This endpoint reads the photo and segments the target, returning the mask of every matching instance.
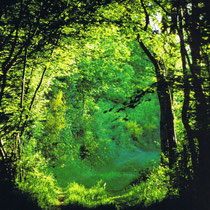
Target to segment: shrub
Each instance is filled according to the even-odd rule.
[[[60,191],[59,187],[56,184],[56,182],[52,175],[47,172],[47,164],[45,159],[38,153],[35,154],[30,156],[24,156],[24,154],[18,164],[18,174],[16,178],[16,182],[18,186],[18,188],[24,192],[29,193],[32,198],[32,199],[36,200],[39,206],[43,209],[48,209],[52,206],[58,205],[59,204],[58,195]]]
[[[153,169],[148,176],[146,181],[144,182],[140,182],[140,184],[132,186],[128,191],[127,193],[117,198],[116,199],[117,203],[119,203],[121,208],[123,204],[126,205],[132,206],[142,204],[147,207],[148,206],[154,203],[159,202],[160,202],[166,198],[169,194],[169,192],[174,191],[174,194],[176,194],[178,190],[174,189],[172,191],[172,187],[170,183],[170,179],[169,175],[170,171],[168,168],[164,168],[164,167],[160,165],[159,167]],[[126,199],[126,204],[122,201]],[[123,208],[125,207],[124,205]]]
[[[109,197],[105,189],[105,184],[102,183],[102,180],[101,180],[94,186],[90,188],[85,188],[85,186],[79,184],[74,182],[75,183],[71,183],[67,186],[66,195],[67,199],[65,200],[65,204],[75,204],[77,203],[81,205],[85,206],[89,208],[95,207],[99,205],[102,205],[109,204],[113,203],[112,199]]]

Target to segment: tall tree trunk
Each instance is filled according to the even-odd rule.
[[[196,115],[195,124],[197,132],[196,138],[197,138],[199,145],[199,149],[198,160],[199,164],[198,167],[198,171],[195,178],[198,182],[197,188],[198,188],[197,192],[199,208],[205,210],[209,209],[210,205],[210,180],[209,182],[210,174],[210,151],[209,153],[210,145],[210,131],[209,124],[210,126],[209,117],[209,100],[208,102],[209,97],[206,93],[204,89],[204,81],[206,74],[202,74],[202,59],[201,54],[203,30],[201,24],[200,17],[204,15],[197,1],[196,0],[192,0],[192,15],[190,16],[189,29],[190,35],[189,40],[189,44],[191,49],[192,65],[190,65],[190,69],[192,76],[192,87],[195,94],[196,106]],[[207,84],[209,89],[210,84]]]
[[[172,102],[169,89],[168,84],[163,74],[163,71],[164,65],[153,56],[141,40],[139,36],[139,34],[137,38],[140,46],[153,64],[155,68],[155,70],[157,81],[157,92],[159,100],[161,116],[160,117],[160,128],[161,148],[162,152],[165,156],[165,157],[169,159],[169,168],[173,168],[175,162],[177,157],[176,152],[176,146],[177,142],[176,137],[174,123],[174,119],[172,107]]]
[[[188,56],[185,46],[185,43],[183,29],[183,12],[181,9],[179,12],[178,19],[179,17],[178,33],[180,40],[180,52],[182,61],[182,65],[184,81],[184,100],[182,108],[182,122],[186,131],[187,135],[188,142],[191,155],[193,172],[195,174],[197,173],[198,161],[198,155],[196,151],[194,137],[195,139],[195,133],[191,127],[190,124],[189,105],[190,107],[190,92],[192,91],[190,85],[189,81],[189,77],[187,69],[187,64],[186,59],[188,62],[188,66],[192,66],[191,65],[189,58],[189,54]]]
[[[210,126],[209,119],[209,107],[208,109],[209,103],[207,103],[205,94],[203,89],[201,80],[199,79],[200,75],[196,75],[201,71],[200,64],[199,65],[198,60],[197,56],[192,56],[193,65],[192,63],[191,69],[190,67],[193,77],[193,88],[195,93],[196,105],[196,121],[195,126],[196,124],[197,133],[196,137],[199,143],[199,160],[198,171],[195,178],[198,182],[198,194],[199,208],[204,209],[208,209],[210,205],[210,183],[209,179],[210,175],[210,151],[209,153],[210,145],[210,137],[209,132],[210,134],[209,124]],[[197,45],[197,43],[193,43],[192,45]],[[195,46],[191,46],[195,48],[197,47]]]

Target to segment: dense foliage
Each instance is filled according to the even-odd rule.
[[[106,205],[118,208],[128,208],[133,206],[146,207],[164,200],[178,198],[183,202],[193,201],[191,208],[208,210],[210,193],[209,178],[210,174],[209,139],[210,114],[209,105],[210,98],[209,43],[209,3],[205,0],[163,1],[149,0],[131,1],[127,0],[77,1],[60,0],[56,1],[34,0],[8,1],[2,0],[0,11],[0,133],[0,188],[4,196],[18,189],[27,194],[43,209],[51,209],[60,206],[79,205],[90,208]]]

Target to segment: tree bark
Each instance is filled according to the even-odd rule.
[[[180,52],[182,61],[182,65],[184,81],[184,100],[182,108],[182,122],[186,131],[189,145],[189,147],[191,154],[192,164],[193,172],[195,175],[197,170],[198,164],[198,156],[196,151],[194,139],[195,137],[193,130],[190,125],[190,117],[188,113],[189,112],[190,100],[190,94],[191,90],[188,75],[187,68],[187,64],[186,59],[188,60],[188,66],[191,66],[190,60],[186,58],[190,58],[189,57],[189,55],[187,53],[185,46],[185,44],[183,32],[183,25],[182,20],[183,22],[183,16],[181,11],[179,11],[179,15],[178,16],[179,18],[178,33],[180,40]]]
[[[185,97],[183,106],[182,115],[183,123],[188,135],[189,147],[191,151],[193,164],[196,169],[194,176],[196,195],[197,208],[205,210],[209,209],[210,203],[210,184],[209,180],[210,174],[210,151],[209,153],[210,145],[210,136],[209,119],[210,121],[209,112],[209,97],[205,90],[204,84],[205,78],[208,82],[208,73],[206,74],[204,73],[202,68],[205,68],[206,72],[208,72],[208,62],[205,67],[202,67],[202,47],[203,31],[200,18],[201,17],[205,18],[205,12],[203,13],[201,12],[207,10],[204,6],[201,11],[201,9],[197,1],[193,0],[191,2],[191,14],[189,14],[186,8],[186,1],[184,4],[185,8],[183,8],[183,15],[185,18],[185,25],[182,29],[182,17],[179,21],[179,34],[181,42],[181,50],[184,79],[185,82],[184,87],[184,97]],[[192,83],[190,88],[187,78],[186,65],[184,60],[186,56],[191,57],[192,63],[188,61],[189,65],[189,69],[192,76]],[[192,130],[189,125],[190,120],[190,116],[193,110],[195,118],[191,123],[194,127],[194,133],[192,133]],[[189,56],[184,48],[184,42],[188,42],[191,51]],[[190,114],[190,112],[188,109],[190,100],[195,100],[195,107],[190,107],[193,109]],[[181,29],[188,31],[188,37],[184,38]],[[198,140],[198,151],[195,150],[194,140]],[[195,94],[192,96],[189,95],[190,91]],[[208,89],[210,85],[206,83],[207,89]],[[205,5],[206,1],[201,1]],[[181,10],[183,5],[179,5]]]
[[[155,68],[155,70],[157,81],[157,92],[159,100],[161,116],[160,117],[160,130],[161,146],[161,150],[165,157],[169,159],[169,166],[172,170],[177,157],[176,152],[176,146],[177,142],[176,137],[174,123],[174,119],[172,107],[172,103],[168,84],[163,74],[163,71],[164,65],[159,61],[150,52],[144,44],[140,39],[139,34],[137,38],[140,46],[153,64]]]
[[[1,139],[0,140],[0,153],[3,161],[4,160],[7,158],[7,154],[5,150]]]

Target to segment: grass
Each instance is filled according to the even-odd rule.
[[[166,195],[168,191],[167,186],[160,185],[165,182],[166,177],[164,170],[160,168],[163,172],[161,177],[157,172],[158,170],[154,171],[150,178],[145,182],[135,183],[143,171],[148,169],[151,170],[155,167],[158,167],[160,156],[157,152],[145,152],[138,150],[130,152],[121,149],[117,158],[112,158],[106,163],[93,166],[88,160],[77,159],[73,161],[64,160],[55,167],[50,169],[53,173],[59,185],[64,190],[64,201],[65,205],[72,204],[78,204],[90,208],[97,206],[113,204],[119,208],[126,203],[130,203],[130,205],[135,205],[144,202],[146,206],[155,201],[162,200]],[[156,183],[153,179],[159,180],[160,184],[155,189]],[[154,194],[152,189],[152,188],[154,189]]]
[[[25,160],[21,164],[27,169],[31,165],[30,170],[26,171],[23,181],[19,183],[19,188],[24,191],[30,193],[32,198],[34,198],[42,209],[49,209],[54,206],[67,205],[78,205],[91,208],[103,205],[115,205],[117,208],[126,207],[142,204],[146,206],[162,200],[167,196],[170,185],[166,169],[160,166],[160,155],[156,152],[145,152],[138,149],[135,151],[127,151],[122,149],[118,151],[118,156],[117,156],[102,164],[92,164],[88,157],[84,160],[79,159],[69,160],[71,159],[60,160],[52,167],[45,170],[46,166],[43,166],[44,160],[38,155]],[[142,174],[148,176],[145,182],[139,178]],[[142,172],[147,171],[147,173]]]
[[[102,180],[106,185],[106,191],[113,193],[122,190],[128,186],[131,182],[139,177],[139,173],[143,170],[147,168],[152,168],[155,164],[159,164],[159,154],[155,152],[145,152],[138,150],[134,152],[127,152],[122,149],[117,158],[113,159],[110,158],[109,162],[105,164],[96,166],[92,166],[90,162],[78,159],[78,160],[71,161],[65,160],[59,163],[59,165],[51,169],[57,180],[59,185],[64,188],[70,183],[76,182],[83,185],[88,188],[96,185],[98,181]]]

